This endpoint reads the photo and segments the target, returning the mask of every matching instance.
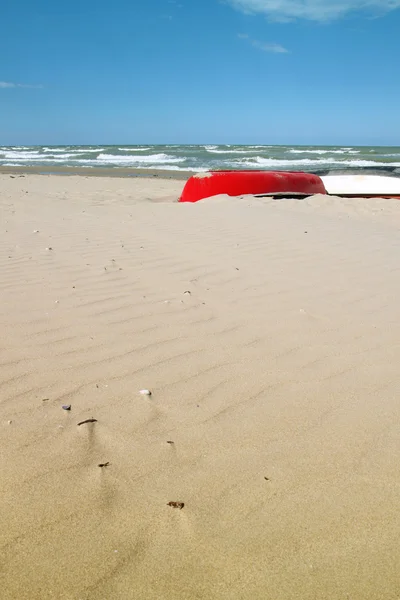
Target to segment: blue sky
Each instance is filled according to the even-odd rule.
[[[400,0],[112,0],[69,0],[65,2],[50,0],[7,0],[1,11],[2,31],[0,42],[0,144],[254,143],[279,144],[400,145]]]

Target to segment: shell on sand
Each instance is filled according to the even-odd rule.
[[[141,389],[139,393],[142,395],[147,396],[151,396],[152,394],[150,390],[146,389]]]

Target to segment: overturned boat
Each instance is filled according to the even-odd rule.
[[[248,170],[244,171],[223,170],[219,171],[210,171],[203,173],[199,173],[189,178],[179,199],[180,202],[195,202],[208,197],[224,194],[229,196],[256,195],[295,195],[308,196],[316,194],[326,194],[324,183],[319,176],[311,173],[295,172]]]
[[[359,174],[350,173],[320,175],[328,194],[343,197],[353,197],[372,198],[376,197],[387,198],[400,198],[400,177],[396,175],[384,174],[371,174],[373,173]]]

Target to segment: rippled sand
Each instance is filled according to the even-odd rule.
[[[400,595],[399,510],[400,415],[399,386],[400,202],[391,200],[343,200],[318,196],[302,201],[220,197],[193,205],[176,204],[183,182],[171,180],[2,175],[0,179],[0,299],[0,424],[1,488],[0,493],[1,597],[7,600],[179,600],[187,599],[334,600],[392,600]],[[185,503],[182,509],[167,505],[171,502]],[[138,393],[147,387],[152,396]],[[93,417],[97,422],[77,424]]]

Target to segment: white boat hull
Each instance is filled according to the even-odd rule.
[[[395,177],[376,175],[326,175],[321,177],[328,194],[342,196],[395,196],[400,197],[400,177]]]

